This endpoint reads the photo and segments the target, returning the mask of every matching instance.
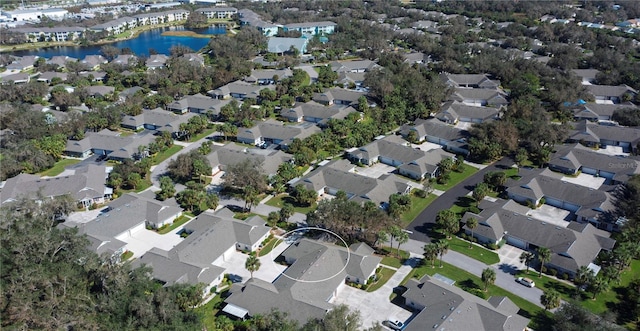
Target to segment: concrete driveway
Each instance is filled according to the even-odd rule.
[[[594,189],[600,188],[604,183],[606,179],[602,177],[596,177],[592,175],[588,174],[581,173],[576,177],[567,177],[569,176],[562,177],[562,181],[568,182],[576,184]]]
[[[528,213],[527,211],[527,216],[530,216],[538,220],[542,221],[558,226],[566,228],[570,222],[571,216],[571,212],[551,206],[547,205],[543,205],[535,209],[531,209]]]
[[[497,251],[500,261],[500,265],[504,268],[507,266],[512,266],[516,270],[526,269],[526,265],[520,262],[520,255],[525,251],[519,248],[509,245],[505,244]]]
[[[155,247],[168,251],[178,244],[183,240],[178,233],[182,230],[183,226],[182,226],[169,233],[163,235],[159,234],[154,231],[145,229],[139,231],[124,240],[127,244],[125,248],[134,253],[133,258],[138,257]]]
[[[355,172],[361,175],[373,178],[379,178],[380,176],[394,172],[396,169],[395,167],[380,163],[377,163],[369,167],[356,167]]]
[[[363,327],[367,328],[372,326],[377,322],[381,323],[385,320],[397,320],[405,322],[411,317],[413,313],[390,302],[389,298],[393,291],[393,288],[399,285],[404,278],[411,270],[411,265],[404,265],[396,271],[396,273],[380,288],[373,292],[368,292],[348,286],[345,286],[331,302],[334,305],[345,304],[352,310],[359,310],[363,323]]]
[[[437,149],[441,149],[442,147],[443,146],[433,143],[427,142],[423,142],[423,143],[418,145],[416,144],[411,144],[411,147],[419,149],[426,152],[432,150]]]
[[[271,253],[259,258],[261,265],[258,271],[254,272],[254,277],[268,282],[272,282],[288,267],[277,264],[272,261],[271,256],[276,257],[280,255],[290,244],[283,241],[273,249]],[[226,269],[225,273],[231,274],[241,277],[243,283],[250,279],[251,275],[250,272],[245,269],[245,262],[249,255],[236,251],[234,251],[229,258],[225,261],[216,265]]]

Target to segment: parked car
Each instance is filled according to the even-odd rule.
[[[531,288],[535,287],[535,285],[534,281],[528,278],[519,277],[515,280],[519,283],[526,286]]]
[[[393,320],[387,320],[382,323],[382,324],[394,330],[402,330],[403,326],[404,328],[404,323],[396,320],[392,321]]]

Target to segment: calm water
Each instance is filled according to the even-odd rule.
[[[190,30],[202,34],[218,35],[226,33],[226,29],[224,25],[221,26],[213,26],[203,29],[186,29],[181,26],[152,29],[141,33],[136,38],[108,44],[119,48],[130,48],[137,55],[141,55],[148,56],[150,47],[160,54],[169,54],[169,49],[175,45],[183,45],[197,51],[209,43],[209,38],[178,37],[176,36],[162,36],[161,34],[166,31],[179,31]],[[101,45],[93,46],[58,46],[29,50],[9,52],[8,53],[16,56],[35,55],[47,58],[55,56],[70,56],[78,59],[82,59],[87,55],[100,54]]]

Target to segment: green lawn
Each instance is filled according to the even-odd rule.
[[[178,227],[191,220],[191,218],[184,215],[182,215],[176,219],[171,225],[160,229],[157,232],[160,234],[164,234],[168,233],[172,231]]]
[[[56,176],[60,174],[64,171],[66,167],[80,162],[82,160],[74,159],[69,159],[63,158],[55,163],[53,167],[45,171],[40,173],[41,176]]]
[[[196,135],[191,137],[192,138],[187,141],[191,142],[194,142],[199,140],[207,136],[212,134],[217,131],[215,128],[210,128],[212,129],[206,129],[202,132]]]
[[[260,257],[264,256],[270,253],[273,249],[274,248],[282,242],[282,240],[277,238],[273,238],[259,251],[258,256]]]
[[[301,86],[305,86],[310,85],[311,81],[311,79],[308,73],[305,72],[305,79],[302,81]]]
[[[318,203],[314,203],[310,206],[301,206],[296,203],[294,199],[287,194],[281,194],[276,196],[266,202],[267,205],[279,208],[283,207],[284,203],[291,203],[294,207],[294,211],[300,213],[305,214],[316,209]]]
[[[462,197],[459,197],[452,207],[449,209],[455,212],[460,217],[462,217],[469,207],[476,206],[476,202],[473,198],[466,196]]]
[[[124,252],[121,256],[121,261],[125,261],[131,258],[134,254],[133,252],[127,250],[127,251]]]
[[[454,186],[465,179],[473,174],[478,171],[478,169],[468,165],[464,164],[463,166],[464,168],[463,172],[459,172],[453,171],[450,172],[450,177],[449,181],[445,184],[438,184],[435,180],[432,184],[432,187],[438,190],[445,191]]]
[[[391,269],[382,267],[378,273],[375,274],[378,276],[378,279],[373,283],[368,286],[367,291],[368,292],[373,292],[379,289],[380,288],[395,274],[396,270]]]
[[[424,198],[420,198],[412,194],[410,195],[411,201],[411,206],[410,210],[404,213],[401,218],[403,228],[409,225],[428,205],[435,200],[438,196],[431,194]]]
[[[234,214],[234,218],[242,220],[245,220],[251,217],[255,216],[259,215],[258,214],[251,212],[240,212]]]
[[[196,313],[202,316],[202,320],[204,328],[202,329],[211,330],[217,330],[215,322],[215,316],[221,307],[223,300],[220,295],[217,295],[213,298],[206,304],[195,309]]]
[[[492,251],[482,247],[475,245],[471,246],[474,248],[469,248],[469,242],[463,240],[457,237],[453,237],[449,242],[449,249],[460,253],[484,263],[484,264],[491,265],[499,263],[499,258],[498,254]]]
[[[409,274],[413,277],[419,279],[425,275],[433,275],[438,273],[455,281],[455,286],[471,293],[475,292],[478,293],[483,292],[485,296],[487,298],[494,296],[508,296],[520,309],[519,314],[528,318],[532,318],[541,314],[545,314],[543,309],[528,301],[514,294],[494,285],[490,285],[487,292],[484,292],[484,285],[480,278],[466,271],[449,264],[443,262],[443,268],[439,268],[439,261],[437,261],[434,269],[430,264],[421,266],[415,269]],[[535,330],[544,329],[544,325],[538,325],[537,321],[533,319],[531,325]],[[408,281],[408,277],[402,281],[404,282]]]
[[[399,259],[395,257],[390,256],[386,256],[384,257],[383,257],[380,263],[384,265],[396,268],[400,268],[402,265],[402,261]]]
[[[174,145],[170,147],[164,151],[156,154],[153,158],[153,164],[156,165],[162,162],[170,157],[182,149],[183,149],[183,146],[178,145]]]

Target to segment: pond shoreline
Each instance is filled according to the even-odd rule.
[[[73,47],[98,46],[111,44],[136,38],[142,33],[154,29],[160,29],[169,27],[184,26],[185,20],[160,24],[140,26],[125,32],[129,35],[116,38],[110,38],[104,39],[94,42],[84,44],[78,41],[66,42],[44,42],[28,43],[12,45],[6,45],[0,46],[0,54],[13,52],[14,51],[24,51],[35,50],[43,48],[62,47],[60,46]],[[207,35],[201,34],[191,31],[165,31],[162,35],[168,32],[167,36],[201,38],[211,38],[216,35]],[[228,25],[227,32],[233,34],[232,30],[236,27],[235,23],[233,21],[223,20],[210,20],[210,25],[219,24],[224,24]],[[178,34],[182,32],[187,32],[184,34]]]

